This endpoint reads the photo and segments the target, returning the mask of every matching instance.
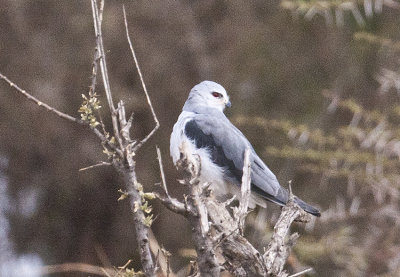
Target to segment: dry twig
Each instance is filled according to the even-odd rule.
[[[92,274],[102,276],[114,276],[116,272],[115,269],[111,268],[105,268],[98,266],[88,264],[80,263],[63,263],[65,264],[61,264],[53,265],[43,266],[40,271],[40,275],[46,275],[59,273],[74,272],[79,272],[87,274]]]
[[[79,171],[83,171],[91,169],[102,166],[111,166],[112,164],[112,163],[101,161],[103,162],[100,162],[94,165],[79,169]]]
[[[283,269],[289,254],[290,250],[298,236],[297,232],[291,235],[287,241],[290,226],[294,220],[301,218],[303,223],[307,218],[307,214],[293,201],[294,196],[291,194],[289,203],[284,207],[274,230],[274,234],[266,252],[262,256],[243,235],[242,231],[245,218],[248,212],[248,203],[250,195],[250,183],[251,179],[249,149],[245,154],[241,193],[241,202],[238,208],[234,208],[233,216],[228,212],[226,203],[221,203],[212,197],[212,193],[205,184],[201,184],[199,180],[199,174],[201,170],[201,162],[197,156],[189,157],[185,155],[185,143],[180,148],[182,158],[178,163],[178,167],[184,170],[187,175],[183,182],[189,187],[190,193],[185,203],[171,201],[165,182],[163,180],[163,186],[167,197],[158,196],[162,203],[171,210],[184,215],[189,221],[192,227],[193,237],[197,255],[197,269],[193,271],[203,276],[219,276],[221,270],[226,270],[236,276],[265,276],[269,275],[283,277],[288,275]],[[160,169],[163,173],[159,150],[159,157]],[[197,213],[188,213],[189,208]]]
[[[108,104],[111,114],[112,123],[115,136],[120,146],[122,146],[122,140],[120,136],[119,131],[117,113],[112,99],[112,95],[109,81],[108,72],[106,61],[104,46],[101,27],[102,21],[100,15],[99,9],[96,0],[91,0],[92,7],[92,11],[94,26],[97,48],[96,48],[99,53],[99,60],[101,71],[103,83]],[[104,5],[104,0],[101,0],[101,7],[105,6]]]
[[[145,93],[148,104],[151,110],[152,115],[154,120],[156,124],[152,131],[133,148],[133,152],[135,152],[145,143],[146,143],[149,138],[153,136],[153,135],[157,130],[160,126],[158,119],[156,115],[148,92],[138,63],[137,59],[129,34],[128,25],[127,21],[126,16],[125,6],[123,4],[123,11],[124,19],[126,34],[129,45],[131,52],[133,58],[137,69],[138,74],[140,78],[143,89]]]
[[[248,213],[248,208],[250,199],[251,191],[251,170],[250,153],[250,149],[246,149],[245,153],[244,154],[244,161],[242,181],[241,188],[241,197],[239,205],[239,207],[234,209],[234,215],[236,219],[238,228],[242,234],[244,229],[245,219]]]
[[[88,126],[101,141],[101,142],[106,145],[116,152],[119,149],[116,149],[114,145],[109,143],[108,139],[97,129],[86,122],[84,121],[62,112],[55,108],[41,101],[36,98],[31,94],[24,90],[14,83],[7,77],[1,73],[0,74],[0,79],[4,80],[6,82],[18,92],[24,96],[29,100],[35,103],[39,106],[47,110],[48,111],[53,113],[61,118],[77,123],[81,125]]]

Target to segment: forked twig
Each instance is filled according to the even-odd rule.
[[[153,117],[154,120],[156,124],[155,126],[149,134],[139,142],[137,143],[133,149],[134,152],[138,150],[148,139],[150,139],[160,126],[160,124],[155,112],[149,95],[142,75],[136,55],[130,38],[129,33],[128,25],[126,15],[125,7],[123,4],[123,9],[124,21],[126,33],[127,38],[131,52],[133,58],[137,69],[138,74],[140,78],[142,86],[146,96],[147,101],[152,113]]]

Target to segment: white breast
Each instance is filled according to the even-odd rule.
[[[178,120],[174,126],[170,141],[170,153],[175,166],[180,157],[180,146],[185,143],[185,150],[187,155],[199,155],[201,162],[201,171],[200,176],[201,182],[207,182],[211,183],[214,190],[217,194],[221,193],[226,194],[228,190],[227,189],[226,184],[223,177],[224,173],[223,174],[224,169],[213,163],[211,159],[208,150],[204,148],[197,149],[195,143],[186,136],[184,130],[186,123],[193,119],[195,113],[191,112],[183,111],[179,117]]]
[[[239,186],[226,182],[224,178],[224,171],[225,169],[217,165],[211,160],[209,152],[206,148],[202,148],[198,149],[193,141],[188,138],[185,134],[185,127],[186,123],[193,119],[196,114],[192,112],[183,111],[174,125],[170,140],[170,154],[173,160],[175,166],[180,158],[180,149],[183,144],[185,145],[184,150],[188,156],[191,155],[199,155],[201,162],[201,168],[200,179],[203,183],[207,182],[211,184],[212,189],[217,196],[224,196],[228,194],[236,194],[239,200],[241,195]],[[250,200],[249,207],[253,208],[256,204],[265,207],[265,201],[253,193]]]

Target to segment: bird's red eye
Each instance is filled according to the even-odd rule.
[[[222,94],[221,94],[217,92],[212,92],[212,95],[217,98],[222,98]]]

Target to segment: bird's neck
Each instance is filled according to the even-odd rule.
[[[224,114],[223,112],[223,108],[216,107],[212,107],[204,105],[194,104],[188,101],[187,101],[183,107],[183,111],[193,112],[199,114],[209,114],[220,113]]]

